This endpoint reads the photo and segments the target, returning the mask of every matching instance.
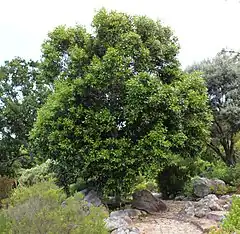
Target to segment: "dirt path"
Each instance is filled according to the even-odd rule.
[[[142,234],[202,234],[203,232],[193,224],[181,221],[173,220],[175,219],[159,218],[150,218],[152,219],[147,219],[142,222],[136,224],[135,226],[139,229]]]
[[[140,230],[142,234],[200,234],[204,233],[204,225],[208,228],[213,225],[210,223],[206,220],[201,219],[195,220],[195,224],[192,223],[193,220],[189,220],[179,215],[179,210],[180,212],[183,208],[186,202],[182,201],[164,201],[170,209],[168,211],[158,215],[149,215],[139,220],[135,220],[134,225],[136,227]],[[196,223],[199,224],[203,221],[203,229],[200,225],[196,225]]]

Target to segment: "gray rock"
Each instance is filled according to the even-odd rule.
[[[217,196],[213,194],[210,194],[201,199],[197,202],[194,203],[190,202],[186,203],[184,211],[185,215],[192,217],[195,216],[199,218],[205,217],[206,216],[210,213],[212,212],[219,211],[217,212],[223,211],[223,208],[219,202],[220,201],[217,197]]]
[[[106,219],[105,218],[105,223],[106,227],[110,232],[116,229],[123,228],[127,228],[132,224],[132,220],[127,216],[123,217],[118,217],[114,216],[116,217],[110,217]]]
[[[141,214],[142,216],[142,212],[140,210],[134,209],[124,209],[126,210],[122,210],[114,211],[110,213],[110,217],[122,217],[129,216],[131,218],[136,218],[140,216]]]
[[[167,207],[165,203],[159,199],[153,196],[151,192],[147,190],[141,190],[134,193],[133,192],[133,196],[132,207],[141,210],[143,210],[151,214],[167,210]]]
[[[210,194],[210,183],[209,179],[205,178],[196,178],[193,182],[193,184],[194,194],[199,197],[203,197],[209,194]]]
[[[220,198],[218,199],[225,200],[230,200],[232,197],[231,196],[227,194],[228,195],[224,195],[220,196]]]
[[[206,217],[209,219],[219,222],[219,221],[223,220],[226,214],[226,211],[212,211],[208,213]]]
[[[223,209],[225,210],[229,210],[231,208],[231,204],[229,203],[227,203],[223,205]]]
[[[183,201],[185,198],[185,196],[183,196],[179,195],[181,196],[176,196],[174,200],[179,201]]]
[[[110,217],[123,217],[128,216],[124,210],[117,210],[119,211],[114,211],[110,213]]]
[[[195,213],[194,203],[193,205],[193,203],[189,201],[189,203],[188,201],[185,205],[185,209],[184,210],[187,216],[192,217],[194,217]]]
[[[134,209],[125,209],[124,212],[131,218],[136,218],[142,215],[142,212],[140,210]]]
[[[210,211],[211,210],[207,207],[206,206],[202,207],[199,207],[195,208],[195,216],[199,218],[202,218],[206,216]]]
[[[140,234],[140,230],[139,229],[135,227],[127,228],[121,228],[123,227],[119,228],[115,230],[112,232],[110,233],[113,234]]]
[[[205,178],[199,177],[195,179],[194,178],[193,184],[194,194],[199,197],[204,197],[211,193],[218,194],[220,194],[222,191],[223,195],[226,190],[226,185],[224,181],[216,179],[209,179]]]
[[[84,198],[85,201],[89,203],[87,204],[91,204],[97,207],[103,205],[99,197],[98,196],[96,191],[92,190],[91,190],[88,192],[87,193]]]

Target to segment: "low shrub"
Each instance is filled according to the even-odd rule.
[[[186,168],[182,168],[177,166],[170,166],[166,168],[160,173],[159,173],[157,181],[158,181],[158,185],[160,190],[163,194],[164,197],[168,197],[171,195],[175,196],[181,194],[182,194],[185,185],[190,179],[191,178]]]
[[[202,171],[202,175],[203,177],[212,178],[216,178],[222,180],[226,183],[229,184],[233,184],[233,172],[234,168],[233,167],[229,167],[222,161],[220,160],[216,162],[211,164],[203,173]]]
[[[27,233],[31,234],[40,233],[62,233],[85,234],[83,233],[103,234],[107,233],[103,219],[107,216],[101,207],[96,207],[88,206],[83,200],[82,194],[78,193],[71,197],[67,198],[64,192],[51,181],[44,181],[36,184],[30,187],[17,188],[9,199],[9,208],[6,210],[2,210],[0,216],[0,233]]]
[[[18,181],[21,185],[28,186],[30,186],[39,182],[48,180],[52,177],[54,177],[54,174],[50,172],[50,167],[52,162],[51,160],[47,160],[47,161],[41,164],[29,169],[25,169],[20,172],[21,175]]]
[[[212,234],[227,234],[236,233],[240,233],[240,218],[239,220],[240,214],[240,199],[239,197],[235,197],[234,199],[233,197],[232,205],[230,211],[226,216],[219,228],[215,228],[209,233]]]
[[[0,209],[2,206],[2,200],[6,198],[10,195],[11,192],[13,187],[16,185],[16,181],[14,179],[6,177],[7,176],[0,176]]]
[[[70,195],[74,195],[73,194],[82,190],[83,190],[88,187],[88,186],[85,181],[81,178],[78,178],[76,182],[70,185],[69,188]]]
[[[141,176],[138,177],[135,185],[132,190],[133,190],[132,192],[140,190],[146,189],[152,192],[158,192],[159,190],[158,185],[153,179],[149,179],[141,175]]]

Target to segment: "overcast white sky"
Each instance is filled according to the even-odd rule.
[[[146,15],[154,19],[160,19],[165,25],[169,25],[172,28],[179,39],[181,47],[179,58],[184,67],[191,64],[195,61],[199,61],[205,58],[213,56],[224,47],[240,50],[240,32],[239,28],[240,22],[240,4],[238,0],[85,0],[87,1],[76,0],[1,0],[0,27],[1,32],[0,41],[0,65],[6,60],[9,60],[16,56],[20,56],[27,59],[31,58],[36,59],[40,59],[40,47],[43,40],[47,37],[47,33],[60,24],[72,25],[79,23],[89,27],[95,10],[105,7],[111,9],[122,11],[132,14],[140,14]]]

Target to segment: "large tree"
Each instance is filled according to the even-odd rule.
[[[47,89],[46,85],[42,84],[39,78],[38,63],[33,61],[26,61],[20,58],[16,58],[10,61],[6,61],[4,65],[0,67],[0,153],[0,175],[4,175],[13,173],[14,166],[16,162],[20,162],[24,166],[29,165],[30,157],[28,150],[28,134],[31,129],[36,118],[37,109],[41,106],[47,95]]]
[[[212,140],[209,145],[214,152],[228,165],[234,165],[236,162],[236,155],[235,151],[236,135],[240,130],[240,59],[238,54],[222,50],[224,51],[218,54],[212,59],[205,60],[188,68],[188,70],[198,70],[202,72],[202,76],[206,81],[208,89],[208,94],[214,118],[212,129]]]
[[[139,172],[155,172],[167,165],[182,165],[184,160],[189,161],[199,154],[208,135],[208,126],[210,119],[205,84],[197,74],[185,75],[178,68],[179,64],[176,58],[179,47],[176,39],[169,28],[146,17],[137,16],[133,17],[122,13],[112,12],[108,13],[103,9],[98,12],[93,20],[93,35],[88,34],[80,25],[72,28],[59,27],[49,34],[48,38],[43,45],[43,54],[42,71],[50,80],[55,80],[55,91],[38,113],[37,121],[31,135],[33,149],[42,157],[54,159],[59,172],[58,177],[62,184],[66,185],[75,181],[78,176],[83,177],[87,182],[92,182],[101,190],[109,190],[117,194],[129,190]]]

